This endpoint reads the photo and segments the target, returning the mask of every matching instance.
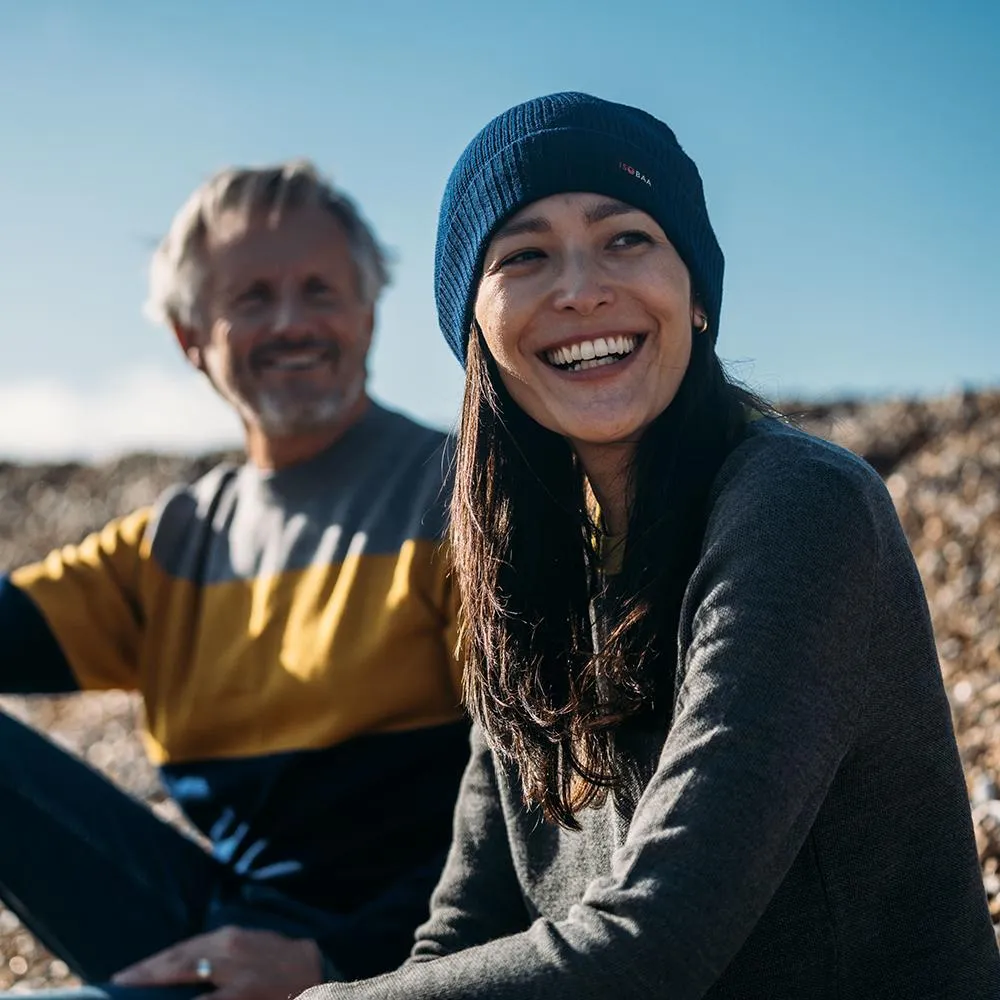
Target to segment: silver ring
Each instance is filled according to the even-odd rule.
[[[211,979],[213,974],[213,966],[210,959],[203,957],[198,960],[195,967],[195,974],[199,981],[207,981]]]

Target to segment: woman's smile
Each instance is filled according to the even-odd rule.
[[[621,333],[596,336],[564,344],[541,352],[540,357],[549,365],[564,373],[575,374],[600,368],[614,366],[616,371],[620,370],[623,363],[632,357],[646,339],[644,334]]]

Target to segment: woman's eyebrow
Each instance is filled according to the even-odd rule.
[[[515,219],[498,229],[493,238],[497,239],[529,233],[534,234],[552,231],[552,225],[544,216],[530,216],[522,219]],[[583,215],[588,225],[593,225],[611,217],[633,213],[640,210],[631,205],[614,199],[608,199],[600,202],[588,208]]]
[[[551,225],[545,217],[536,216],[513,220],[500,228],[492,238],[497,239],[528,233],[536,234],[551,231]]]
[[[640,210],[629,204],[616,200],[604,200],[588,208],[585,212],[585,220],[589,225],[593,225],[611,217],[634,213]]]

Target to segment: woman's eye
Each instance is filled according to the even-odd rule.
[[[526,249],[517,252],[506,257],[500,262],[499,267],[502,268],[512,265],[522,264],[541,258],[545,256],[542,251],[535,249]]]
[[[635,230],[637,231],[628,231],[617,235],[609,244],[613,247],[630,247],[642,244],[647,244],[652,242],[652,238],[646,232]]]

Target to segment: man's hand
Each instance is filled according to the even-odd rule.
[[[215,931],[185,940],[117,973],[112,980],[115,984],[125,986],[173,985],[204,982],[216,986],[215,990],[204,994],[212,1000],[285,1000],[322,981],[322,957],[316,942],[305,939],[291,939],[276,933],[228,926]]]

